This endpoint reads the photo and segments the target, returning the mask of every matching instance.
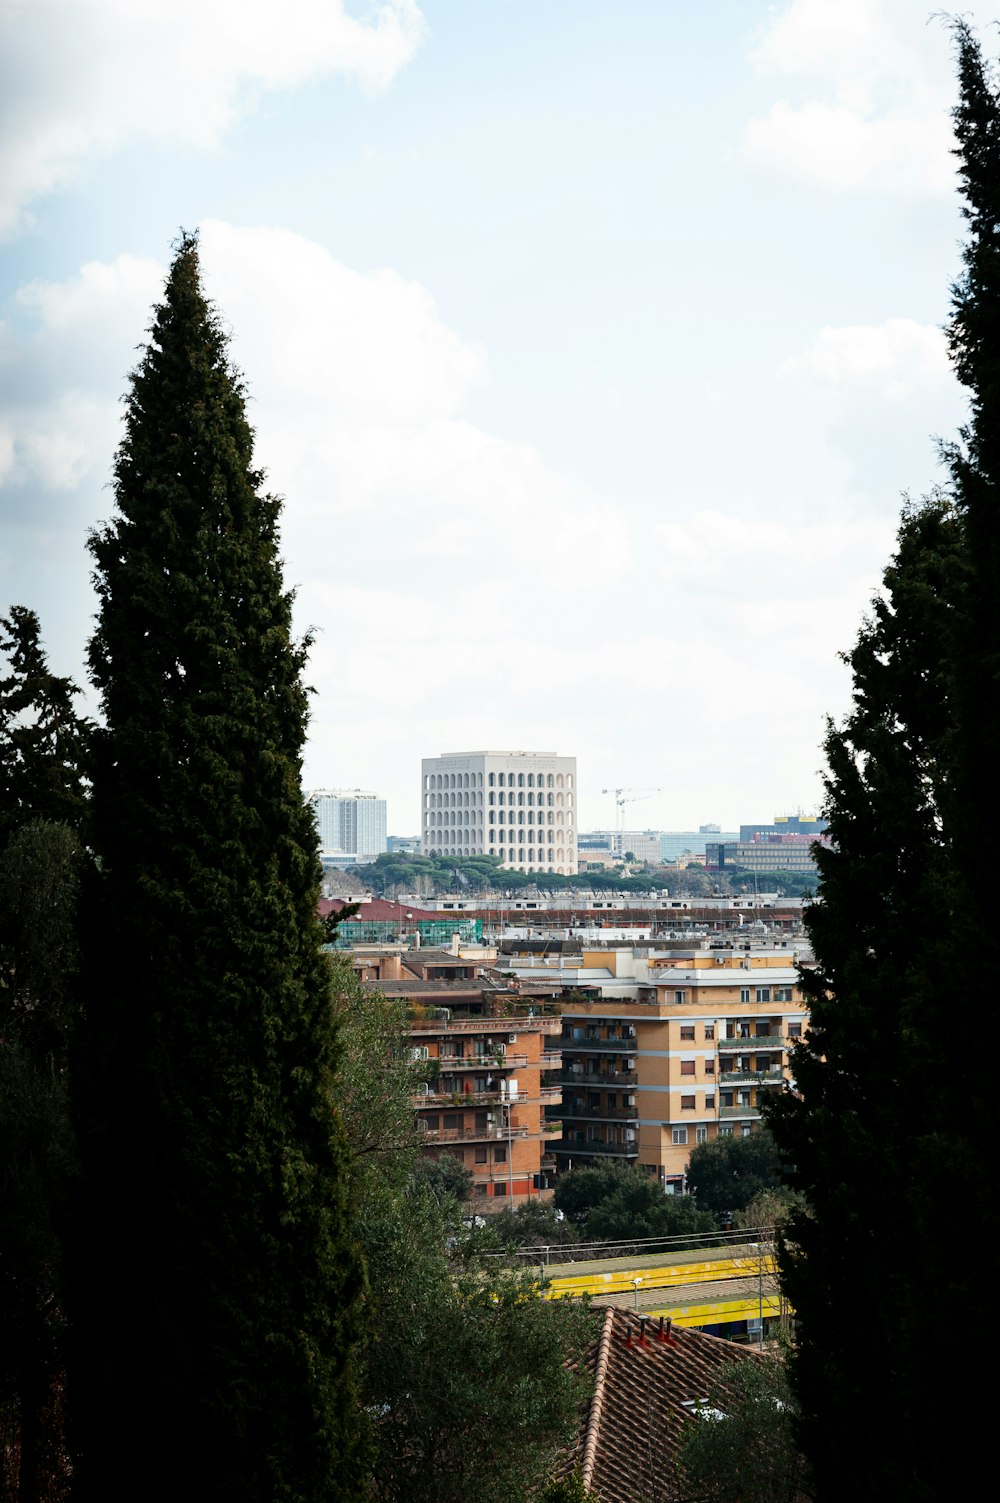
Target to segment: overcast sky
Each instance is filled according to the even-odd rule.
[[[201,227],[205,284],[232,330],[233,356],[247,376],[260,461],[286,502],[282,540],[300,628],[317,628],[307,785],[364,786],[387,795],[391,833],[417,831],[420,757],[483,747],[547,750],[578,757],[582,829],[615,822],[609,785],[663,790],[628,809],[628,826],[734,825],[818,804],[824,717],[843,713],[850,686],[837,654],[849,647],[892,545],[903,492],[919,495],[943,479],[934,440],[954,434],[964,411],[941,335],[962,234],[947,113],[955,95],[950,35],[921,0],[382,0],[0,0],[3,70],[0,86],[0,601],[37,609],[55,668],[80,678],[93,609],[85,531],[112,511],[108,482],[125,386],[179,228]],[[992,48],[991,10],[966,11]]]

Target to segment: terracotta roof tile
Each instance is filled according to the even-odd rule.
[[[683,1432],[691,1417],[690,1404],[706,1399],[727,1363],[758,1360],[755,1352],[696,1330],[678,1329],[651,1317],[645,1321],[616,1307],[606,1310],[599,1336],[590,1344],[585,1361],[594,1379],[594,1391],[582,1419],[575,1443],[565,1456],[560,1471],[564,1476],[579,1467],[583,1481],[605,1503],[637,1503],[674,1496],[674,1470]]]

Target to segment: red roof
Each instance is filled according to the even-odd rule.
[[[386,921],[405,923],[409,921],[439,921],[450,916],[422,910],[383,899],[374,899],[360,904],[360,910],[356,918],[357,922]],[[324,899],[319,900],[318,910],[321,917],[325,917],[332,912],[337,912],[345,906],[347,900],[340,898]]]

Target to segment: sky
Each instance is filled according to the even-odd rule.
[[[948,27],[918,0],[382,0],[0,0],[0,611],[16,602],[37,610],[53,667],[81,683],[94,610],[86,532],[114,512],[109,480],[126,388],[180,228],[200,230],[205,285],[230,331],[270,489],[285,497],[281,543],[299,631],[315,630],[306,786],[366,787],[387,796],[390,833],[418,832],[420,757],[492,747],[577,756],[581,829],[615,824],[611,787],[638,790],[626,826],[687,829],[712,820],[727,828],[820,804],[824,724],[849,705],[848,651],[890,554],[902,503],[945,481],[936,441],[954,436],[965,411],[942,334],[963,236],[948,115],[956,93]],[[993,12],[964,11],[994,52]]]

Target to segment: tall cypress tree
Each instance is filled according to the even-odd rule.
[[[990,895],[1000,815],[993,787],[1000,755],[1000,96],[975,38],[964,23],[955,23],[961,98],[953,116],[969,234],[949,332],[955,370],[971,394],[971,421],[944,453],[951,484],[904,515],[896,553],[852,654],[854,704],[843,725],[829,729],[826,811],[836,848],[819,854],[822,902],[808,920],[818,968],[803,978],[811,1005],[811,1033],[793,1057],[799,1096],[784,1095],[772,1107],[771,1125],[812,1208],[792,1226],[783,1255],[786,1284],[798,1316],[800,1337],[793,1368],[819,1499],[940,1499],[961,1488],[963,1475],[991,1470],[993,1443],[986,1374],[1000,1243],[993,1165],[993,1083],[977,1054],[993,1023],[993,980],[1000,942]]]
[[[80,1497],[200,1495],[220,1500],[345,1500],[359,1495],[358,1421],[349,1358],[363,1276],[350,1236],[344,1150],[332,1092],[337,1045],[316,906],[319,878],[316,830],[299,785],[306,722],[305,649],[291,637],[291,596],[283,588],[277,536],[279,500],[263,492],[239,377],[228,360],[224,332],[201,290],[196,238],[184,235],[127,397],[125,434],[115,465],[116,515],[90,538],[100,610],[89,658],[106,719],[94,742],[93,841],[99,867],[86,936],[87,1023],[74,1077],[84,1189],[74,1247],[72,1414]]]

